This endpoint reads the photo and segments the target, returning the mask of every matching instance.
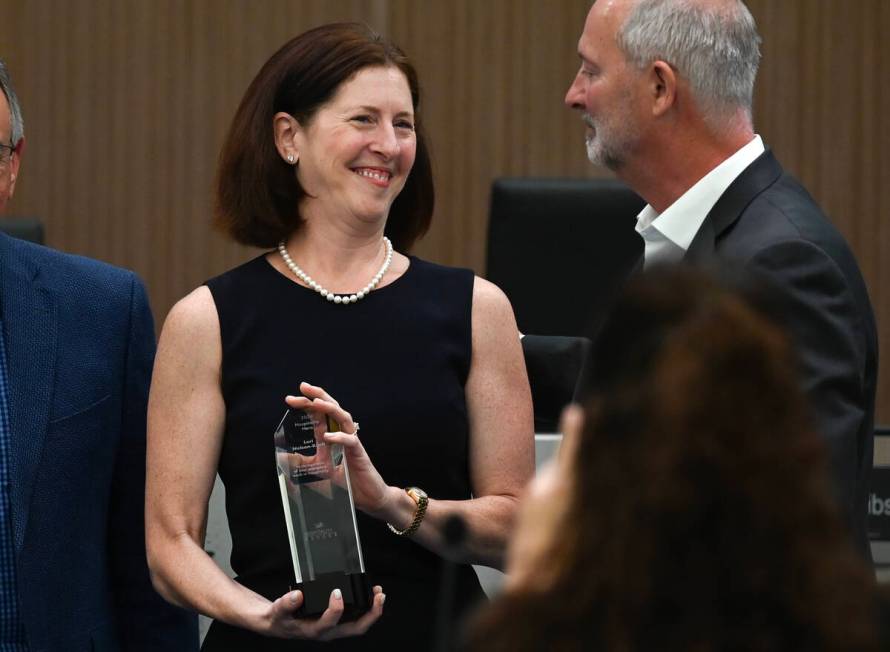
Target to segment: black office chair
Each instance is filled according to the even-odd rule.
[[[590,343],[587,338],[577,337],[525,335],[522,339],[522,346],[531,389],[534,417],[535,433],[555,433],[559,431],[559,421],[563,408],[569,403],[576,399],[582,370]]]
[[[599,317],[604,306],[642,254],[642,240],[635,231],[635,217],[644,205],[644,201],[618,181],[610,179],[504,178],[495,181],[492,188],[486,277],[502,288],[510,299],[521,331],[541,335],[583,336],[588,334],[591,322]]]
[[[13,237],[33,242],[40,244],[44,244],[44,231],[42,223],[38,220],[33,218],[13,217],[0,217],[0,231]]]

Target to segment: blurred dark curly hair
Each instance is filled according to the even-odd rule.
[[[789,339],[775,323],[775,297],[748,281],[719,279],[677,266],[640,276],[619,299],[592,349],[588,395],[583,404],[585,423],[567,466],[570,491],[563,522],[550,541],[551,581],[511,590],[478,616],[470,631],[468,648],[475,650],[542,650],[677,651],[682,650],[845,651],[874,649],[875,594],[871,572],[855,553],[832,497],[823,441],[811,429]]]

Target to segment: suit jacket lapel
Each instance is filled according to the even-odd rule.
[[[20,249],[5,235],[0,240],[0,285],[9,392],[7,397],[11,435],[10,445],[12,517],[16,552],[21,551],[35,479],[40,464],[48,423],[55,365],[57,320],[55,301],[51,292],[41,285],[39,267],[31,260],[22,255]]]
[[[772,184],[782,175],[783,170],[769,148],[748,166],[730,185],[710,211],[686,252],[683,260],[696,264],[706,262],[713,257],[717,241],[724,232],[735,223],[745,209],[755,197]]]
[[[634,261],[629,267],[629,271],[626,276],[626,280],[638,275],[644,271],[644,253],[640,253]]]

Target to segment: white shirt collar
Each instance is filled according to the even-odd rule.
[[[708,214],[719,199],[736,178],[756,159],[765,151],[762,139],[758,134],[753,139],[707,174],[659,215],[649,204],[637,216],[636,230],[645,240],[644,263],[646,267],[655,262],[676,262],[682,258]]]

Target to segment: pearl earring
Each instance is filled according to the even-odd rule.
[[[292,154],[288,154],[287,159],[290,164],[294,164],[295,162],[295,156]]]

